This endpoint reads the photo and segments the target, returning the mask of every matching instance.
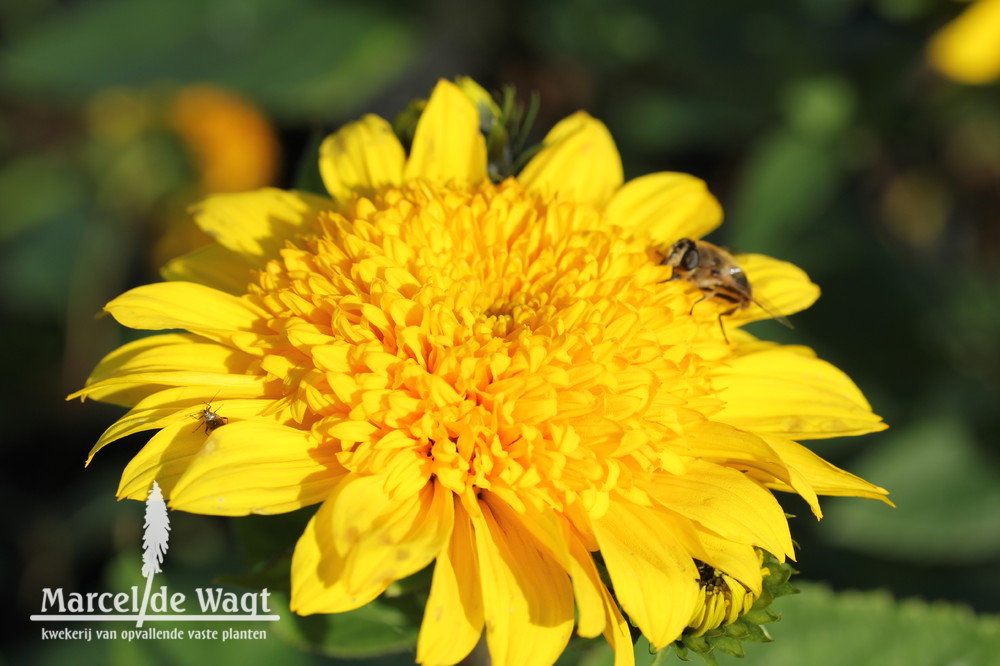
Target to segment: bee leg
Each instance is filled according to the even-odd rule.
[[[193,414],[189,415],[190,417],[199,421],[199,422],[195,429],[190,432],[194,433],[199,431],[205,426],[207,434],[208,423],[203,417],[203,413],[204,412],[200,411]]]
[[[719,314],[718,320],[722,334],[727,345],[729,342],[722,319],[722,317],[730,315],[740,308],[737,306]]]
[[[693,303],[689,311],[689,316],[693,315],[693,311],[696,306],[710,297],[710,294],[705,294],[700,298]]]
[[[718,320],[719,325],[725,342],[728,346],[729,342],[722,319],[725,313],[719,315]]]
[[[673,267],[671,277],[664,280],[657,282],[660,284],[672,281],[683,279],[683,274],[675,267]],[[659,263],[658,265],[668,265],[665,260]]]

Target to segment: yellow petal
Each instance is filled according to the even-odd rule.
[[[218,344],[207,342],[191,334],[173,333],[165,333],[143,337],[120,346],[102,358],[87,380],[88,385],[116,375],[147,371],[174,370],[176,362],[188,358],[187,349],[191,350],[191,356],[199,362],[203,355],[219,351],[224,358],[239,353]],[[210,362],[216,370],[226,369],[219,358]]]
[[[154,372],[136,373],[118,377],[112,377],[90,385],[69,397],[79,397],[111,402],[127,406],[135,404],[168,387],[187,387],[191,389],[189,395],[210,399],[219,396],[253,398],[264,397],[267,390],[267,379],[261,376],[220,373],[208,373],[180,371],[176,372]]]
[[[501,523],[485,503],[480,502],[482,514],[471,516],[480,567],[487,640],[492,664],[499,666],[515,666],[548,665],[554,663],[567,644],[573,628],[573,592],[567,572],[542,551],[521,523],[507,520]]]
[[[86,462],[88,466],[95,454],[105,446],[124,437],[143,431],[162,428],[175,423],[184,423],[189,425],[193,432],[204,427],[200,420],[202,410],[211,399],[211,410],[230,421],[257,417],[274,404],[272,400],[233,400],[218,392],[210,397],[195,388],[185,386],[160,391],[145,398],[104,432],[90,452]]]
[[[170,501],[171,508],[200,514],[219,515],[275,514],[291,511],[323,501],[345,472],[336,459],[336,451],[312,441],[308,432],[270,423],[251,421],[241,421],[219,427],[213,431],[172,491]]]
[[[439,483],[429,483],[411,496],[388,497],[382,477],[370,477],[347,487],[338,494],[333,516],[334,537],[342,552],[348,552],[344,574],[349,590],[364,590],[385,585],[419,571],[432,562],[446,548],[453,529],[454,515],[454,495]],[[375,521],[364,515],[365,511],[374,513]]]
[[[591,555],[579,539],[571,539],[570,548],[572,556],[569,563],[569,570],[573,584],[574,594],[578,608],[578,634],[583,637],[593,637],[608,630],[608,618],[605,598],[606,588],[600,577]]]
[[[476,184],[486,179],[486,149],[485,140],[480,131],[480,118],[477,110],[471,101],[450,81],[440,80],[431,95],[417,125],[411,150],[404,171],[404,180],[423,179],[440,182],[456,181],[460,183]]]
[[[466,76],[457,76],[454,82],[457,87],[469,98],[481,113],[497,119],[502,115],[502,111],[488,91],[471,78]]]
[[[621,612],[615,599],[608,590],[604,587],[603,596],[608,619],[604,635],[615,654],[613,666],[636,666],[634,648],[630,625]]]
[[[493,516],[500,524],[519,524],[546,550],[548,556],[565,570],[570,560],[569,545],[566,536],[565,527],[554,511],[546,507],[538,509],[529,503],[525,503],[516,510],[492,493],[484,492],[482,496],[485,503],[489,506]]]
[[[294,550],[291,567],[291,583],[292,587],[290,605],[291,610],[302,615],[341,612],[355,609],[371,601],[384,591],[384,587],[377,587],[364,591],[363,597],[348,592],[343,574],[347,553],[340,552],[334,545],[332,518],[335,500],[328,498],[309,522]]]
[[[180,421],[177,417],[180,411],[175,404],[168,407],[150,408],[143,407],[141,401],[138,406],[107,428],[89,453],[85,464],[89,466],[94,456],[106,446],[126,436],[147,430],[159,429]],[[195,401],[189,405],[188,413],[193,414]],[[188,421],[192,428],[198,427],[194,421]]]
[[[618,600],[622,608],[655,648],[663,648],[679,636],[693,613],[698,596],[698,572],[691,557],[671,533],[649,529],[657,523],[654,510],[624,501],[613,501],[603,516],[593,521],[593,527]]]
[[[624,618],[614,598],[601,579],[592,557],[579,539],[571,539],[572,565],[579,571],[580,577],[586,577],[586,585],[579,584],[575,573],[573,579],[578,608],[578,634],[583,637],[592,637],[602,632],[615,653],[614,666],[634,666],[635,662],[632,638],[628,623]],[[598,593],[595,599],[593,592]]]
[[[350,201],[354,193],[368,197],[379,188],[402,184],[405,153],[390,124],[378,116],[369,114],[360,120],[349,124],[325,139],[320,148],[319,168],[326,188],[334,199],[340,201]]]
[[[530,191],[549,193],[557,192],[566,199],[603,206],[623,183],[623,171],[620,156],[609,132],[604,124],[582,111],[559,122],[548,134],[544,140],[543,147],[525,167],[517,178]]]
[[[656,511],[661,528],[676,536],[685,550],[698,559],[738,580],[756,594],[760,594],[762,586],[762,577],[760,564],[756,551],[749,543],[740,543],[723,538],[696,522],[687,519],[667,510]]]
[[[750,432],[800,439],[822,438],[862,434],[886,429],[881,419],[872,413],[870,406],[854,383],[842,372],[830,364],[793,348],[772,347],[733,358],[726,366],[719,365],[711,374],[712,383],[726,406],[712,418]]]
[[[684,173],[664,172],[639,177],[628,182],[615,193],[605,209],[605,217],[608,222],[633,231],[637,235],[647,235],[656,244],[667,246],[682,238],[700,238],[719,226],[723,217],[722,208],[716,199],[708,190],[706,183],[700,179]]]
[[[797,442],[779,437],[769,436],[765,438],[773,450],[777,452],[785,463],[794,468],[809,482],[817,494],[832,496],[849,496],[878,499],[892,505],[892,502],[887,499],[888,491],[831,464]]]
[[[292,608],[300,614],[340,612],[353,609],[375,598],[393,581],[416,572],[429,564],[447,547],[454,523],[453,495],[438,483],[428,483],[417,493],[410,496],[391,496],[385,492],[385,480],[379,476],[348,475],[334,488],[299,540],[292,563],[293,589]]]
[[[187,334],[169,333],[149,336],[122,345],[104,357],[89,377],[83,390],[71,394],[67,399],[90,398],[130,407],[143,397],[160,390],[163,386],[150,386],[144,382],[132,382],[134,388],[142,389],[138,395],[127,390],[121,382],[109,386],[104,391],[98,388],[105,380],[122,378],[128,375],[152,372],[172,372],[181,371],[226,374],[244,374],[253,358],[234,349]]]
[[[957,18],[936,33],[929,45],[929,58],[932,65],[942,73],[956,81],[968,84],[985,84],[1000,78],[1000,0],[980,0],[971,5]]]
[[[284,247],[285,241],[310,229],[320,212],[333,208],[333,202],[328,199],[308,193],[267,188],[249,192],[217,195],[208,198],[193,207],[192,212],[198,225],[222,246],[245,256],[259,267],[267,260],[278,256],[278,251]]]
[[[682,436],[675,441],[679,452],[691,457],[721,464],[740,470],[755,470],[754,478],[767,482],[776,480],[798,493],[809,503],[814,513],[819,513],[818,499],[811,486],[797,470],[786,465],[775,451],[759,436],[713,421],[707,421],[689,425]]]
[[[193,421],[189,423],[176,422],[166,426],[155,434],[129,463],[124,470],[117,491],[117,498],[145,501],[154,481],[158,483],[165,498],[169,499],[177,482],[195,455],[200,451],[206,440],[204,433],[194,430]]]
[[[717,442],[724,442],[730,445],[720,457],[703,456],[705,460],[714,460],[734,469],[748,472],[750,476],[762,482],[770,488],[776,483],[789,490],[798,493],[808,504],[816,518],[822,518],[823,514],[819,507],[819,499],[810,482],[794,467],[786,463],[769,444],[771,438],[751,434],[719,423],[712,422],[698,427],[700,437],[710,436]],[[702,438],[698,445],[699,450],[705,448],[706,440]],[[691,438],[691,429],[684,432],[684,439]],[[738,444],[735,449],[731,444]]]
[[[784,556],[795,557],[786,517],[772,494],[741,472],[706,462],[692,461],[687,464],[688,473],[678,475],[665,473],[657,475],[648,493],[663,507],[688,519],[696,522],[727,540],[758,546],[782,560]]]
[[[480,574],[471,523],[466,511],[456,506],[454,529],[448,547],[441,552],[436,561],[429,597],[425,609],[417,646],[417,662],[423,664],[454,664],[465,658],[475,646],[483,630],[484,614],[480,583]]]
[[[775,452],[771,450],[763,440],[755,435],[722,423],[711,421],[705,421],[687,424],[683,433],[673,444],[677,451],[689,457],[734,466],[761,468],[778,477],[787,477],[787,472]]]
[[[243,254],[239,254],[217,244],[211,244],[172,260],[161,269],[161,274],[164,279],[170,281],[182,281],[199,283],[235,295],[245,293],[251,278],[251,271],[260,267]]]
[[[500,524],[520,524],[545,548],[547,557],[551,557],[558,565],[569,573],[578,609],[578,633],[582,636],[593,637],[605,631],[606,616],[601,591],[603,586],[598,577],[591,576],[586,566],[593,568],[593,561],[589,554],[578,541],[567,538],[567,528],[554,511],[546,508],[537,508],[526,502],[518,512],[491,493],[483,493],[483,498]],[[577,550],[570,556],[570,540]]]
[[[253,359],[231,348],[216,343],[208,342],[193,335],[180,333],[164,333],[145,337],[122,345],[104,357],[88,379],[88,384],[112,377],[136,373],[178,371],[228,373],[244,373]]]
[[[135,288],[117,297],[104,307],[120,323],[131,328],[152,330],[183,329],[212,340],[227,341],[236,331],[248,331],[264,335],[272,333],[266,326],[265,314],[246,300],[202,285],[186,282],[168,282],[145,285]]]
[[[808,308],[819,298],[820,292],[819,287],[810,281],[806,273],[793,264],[762,255],[752,254],[741,254],[734,257],[737,263],[744,271],[752,289],[752,295],[756,302],[747,307],[728,316],[726,320],[736,326],[748,322],[788,315]]]

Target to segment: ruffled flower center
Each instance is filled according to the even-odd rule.
[[[549,506],[562,508],[581,496],[590,506],[611,489],[626,490],[660,469],[680,470],[683,463],[667,446],[688,421],[703,419],[717,405],[693,342],[700,326],[688,315],[692,289],[680,283],[662,283],[669,273],[644,241],[606,224],[594,207],[526,192],[515,180],[495,185],[441,186],[419,181],[356,200],[339,212],[320,215],[311,234],[300,236],[261,272],[249,296],[271,314],[261,368],[284,381],[282,408],[325,445],[340,447],[339,461],[352,472],[386,474],[391,484],[416,490],[433,477],[455,493],[487,488],[517,507],[533,491]]]

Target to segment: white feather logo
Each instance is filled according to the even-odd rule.
[[[136,627],[141,627],[148,603],[153,578],[155,574],[161,572],[161,564],[168,547],[170,525],[166,506],[161,490],[156,481],[154,481],[146,502],[143,541],[143,557],[142,574],[146,581],[146,586]]]

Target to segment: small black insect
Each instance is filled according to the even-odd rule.
[[[204,408],[192,415],[192,418],[195,418],[202,422],[195,431],[203,427],[206,435],[210,434],[216,429],[227,424],[229,419],[220,415],[212,410],[212,404],[206,403]]]

